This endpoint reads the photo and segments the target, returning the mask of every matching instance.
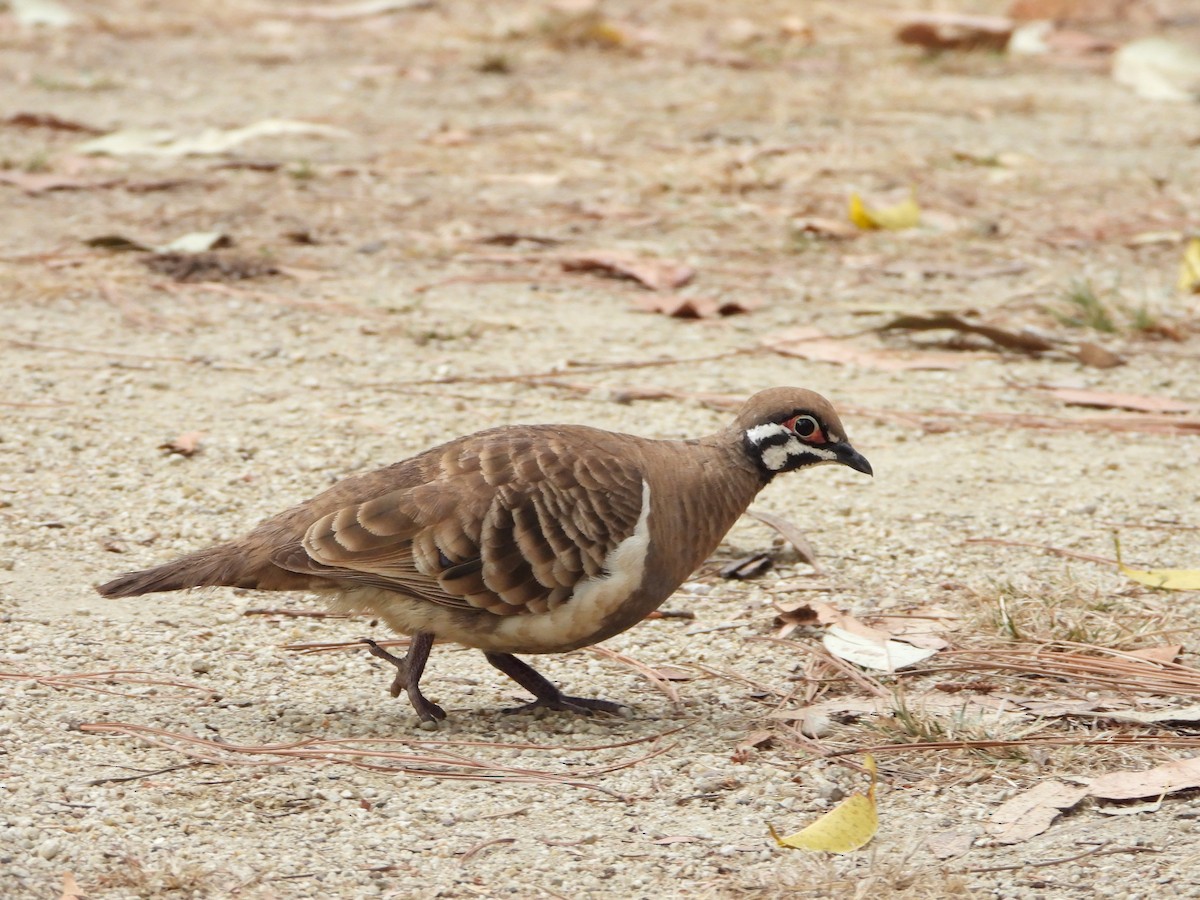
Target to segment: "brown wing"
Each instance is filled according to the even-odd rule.
[[[272,562],[286,570],[384,589],[455,608],[485,610],[501,615],[543,612],[567,601],[580,580],[600,574],[607,555],[634,531],[642,504],[642,478],[636,455],[621,451],[620,440],[636,440],[590,429],[534,426],[488,432],[448,444],[412,461],[413,466],[392,470],[415,481],[365,501],[344,506],[312,523],[301,542],[277,553]]]

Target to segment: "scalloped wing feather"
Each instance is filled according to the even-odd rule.
[[[422,479],[326,514],[309,527],[300,543],[274,555],[275,564],[287,570],[386,590],[462,610],[485,610],[503,616],[545,612],[567,602],[581,580],[602,574],[605,559],[635,528],[642,504],[642,473],[629,446],[614,446],[639,439],[584,428],[532,427],[514,433],[492,432],[455,442],[417,458],[421,465],[393,475]]]

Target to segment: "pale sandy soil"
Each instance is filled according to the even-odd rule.
[[[1145,592],[1105,565],[968,540],[999,537],[1109,558],[1114,527],[1138,565],[1200,565],[1200,437],[1077,426],[1095,415],[1030,388],[1044,383],[1166,397],[1200,406],[1196,302],[1174,292],[1179,242],[1129,244],[1140,233],[1197,229],[1199,108],[1147,103],[1112,82],[1102,67],[975,54],[927,59],[892,42],[886,4],[607,3],[624,47],[556,46],[543,4],[442,2],[434,8],[336,23],[296,19],[283,4],[115,2],[97,5],[72,28],[29,33],[0,12],[0,114],[49,113],[101,129],[237,127],[272,117],[327,123],[349,136],[264,138],[219,157],[83,159],[73,150],[88,134],[0,125],[4,173],[44,172],[114,185],[34,194],[0,183],[0,895],[57,897],[69,872],[87,898],[152,897],[1200,896],[1195,796],[1173,795],[1154,813],[1109,817],[1089,801],[1027,844],[1000,846],[983,834],[965,855],[938,860],[925,837],[980,828],[1004,799],[1044,779],[1148,767],[1191,751],[1165,747],[1044,747],[985,755],[960,751],[880,753],[880,832],[868,850],[836,858],[778,851],[765,828],[797,829],[862,779],[820,753],[910,740],[890,716],[847,719],[809,746],[795,738],[739,752],[748,734],[787,727],[769,714],[801,705],[818,631],[775,644],[772,603],[789,585],[855,615],[942,608],[954,646],[999,643],[998,600],[1007,591],[1031,640],[1089,640],[1127,648],[1174,642],[1195,666],[1197,595]],[[720,581],[712,565],[666,605],[696,617],[649,621],[605,645],[651,666],[693,667],[677,704],[631,668],[586,651],[540,661],[544,673],[571,690],[629,702],[629,721],[500,715],[520,695],[475,653],[437,647],[424,684],[452,717],[436,736],[416,729],[408,707],[385,696],[391,674],[360,651],[303,656],[284,645],[389,636],[369,621],[242,614],[251,609],[319,610],[313,599],[223,590],[105,602],[91,585],[233,535],[347,474],[393,461],[460,433],[506,422],[569,421],[663,437],[707,433],[728,417],[690,395],[745,395],[774,384],[801,384],[831,396],[877,477],[824,469],[779,480],[758,501],[807,531],[826,575],[797,562],[766,527],[744,520],[715,560],[771,549],[778,567],[755,582]],[[801,325],[848,336],[907,311],[979,309],[1001,323],[1104,344],[1128,357],[1123,368],[1084,368],[1068,355],[953,351],[966,364],[951,371],[891,371],[760,353],[759,342]],[[554,774],[533,783],[408,775],[79,730],[103,722],[164,730],[244,748],[316,739],[394,739],[409,755],[447,754]],[[763,305],[745,316],[690,323],[633,310],[639,286],[561,269],[561,256],[612,249],[687,262],[699,273],[683,294]],[[284,272],[217,286],[175,283],[131,254],[86,247],[85,239],[116,233],[153,245],[211,229],[229,233],[234,253]],[[848,195],[911,187],[929,215],[924,228],[837,241],[794,237],[793,219],[843,216]],[[1122,313],[1115,336],[1062,326],[1049,311],[1083,278],[1112,306],[1139,310],[1183,341],[1136,334]],[[1083,735],[1094,721],[964,722],[944,706],[925,716],[945,733]],[[945,335],[866,335],[845,344],[896,360]],[[994,677],[968,670],[908,682],[912,703],[935,687]],[[586,373],[572,367],[723,355],[723,359]],[[205,433],[196,456],[169,455],[160,445],[192,430]],[[575,389],[495,379],[556,369]],[[616,403],[627,387],[656,388],[677,398]],[[48,682],[38,678],[115,672],[139,676]],[[562,242],[484,243],[507,232]],[[814,42],[783,27],[792,15],[812,25]],[[1008,679],[1002,689],[1031,695],[1046,687]],[[220,755],[217,764],[187,766],[190,751]],[[1087,689],[1058,685],[1053,695],[1087,699]],[[855,695],[843,680],[825,696]]]

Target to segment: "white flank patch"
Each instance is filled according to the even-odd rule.
[[[577,586],[569,600],[550,612],[535,615],[507,617],[496,624],[495,644],[501,648],[518,646],[523,649],[514,652],[547,652],[573,643],[594,633],[607,618],[626,601],[642,582],[650,542],[649,517],[651,506],[650,485],[643,478],[641,510],[633,533],[613,549],[605,558],[604,570],[609,574],[588,579]]]

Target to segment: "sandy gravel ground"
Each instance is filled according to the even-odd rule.
[[[913,740],[895,714],[836,717],[808,742],[775,713],[803,707],[821,632],[803,628],[776,644],[773,601],[812,597],[859,616],[940,609],[942,634],[955,647],[1003,643],[1002,599],[1029,640],[1074,640],[1127,649],[1176,642],[1192,667],[1197,594],[1158,594],[1130,584],[1109,565],[971,539],[1002,539],[1110,558],[1115,528],[1132,563],[1200,565],[1200,436],[1153,431],[1132,412],[1070,408],[1039,384],[1165,397],[1200,409],[1196,300],[1174,292],[1180,242],[1136,237],[1198,228],[1197,106],[1148,103],[1110,81],[1102,60],[1016,60],[988,53],[925,57],[892,41],[891,4],[606,3],[599,24],[537,3],[440,2],[431,8],[337,21],[304,18],[284,3],[115,2],[75,7],[75,26],[31,31],[0,11],[0,115],[49,114],[104,131],[150,127],[186,134],[280,118],[324,124],[346,134],[262,137],[215,156],[81,156],[76,147],[93,136],[43,125],[0,124],[0,187],[0,896],[46,899],[73,885],[88,899],[133,897],[1117,897],[1200,896],[1196,797],[1173,794],[1156,811],[1110,816],[1089,800],[1029,842],[1003,846],[982,830],[1003,800],[1043,780],[1147,768],[1192,752],[1164,740],[1135,746],[881,752],[880,832],[867,850],[837,858],[778,850],[765,824],[795,831],[863,779],[824,753]],[[776,383],[808,386],[831,397],[877,477],[824,469],[779,480],[758,501],[807,532],[825,573],[817,576],[766,527],[746,519],[666,608],[695,615],[648,621],[604,646],[676,676],[677,701],[629,665],[587,650],[539,662],[565,689],[629,702],[630,720],[502,715],[521,696],[476,653],[437,646],[424,685],[451,717],[436,735],[417,729],[408,706],[385,695],[392,673],[358,649],[304,655],[287,645],[390,637],[372,621],[295,616],[322,609],[314,598],[220,590],[104,602],[91,585],[231,536],[347,474],[395,461],[459,433],[508,422],[578,422],[666,438],[708,433],[728,418],[699,396],[743,396]],[[563,270],[562,259],[596,251],[632,253],[694,266],[695,281],[673,293],[759,308],[740,316],[688,322],[635,309],[651,293],[631,282]],[[996,673],[966,668],[903,683],[928,732],[952,736],[1087,735],[1095,719],[965,719],[944,702],[949,690],[987,692]],[[1007,327],[1040,329],[1064,348],[1040,355],[941,345],[948,333],[874,334],[896,313],[971,309]],[[836,240],[800,232],[798,220],[844,218],[851,191],[882,197],[912,188],[928,216],[922,228]],[[84,241],[114,233],[153,246],[208,230],[231,237],[213,286]],[[864,354],[850,366],[767,353],[761,343],[798,327],[819,328]],[[1114,333],[1063,324],[1072,286],[1086,283],[1116,318]],[[760,550],[775,555],[776,568],[752,582],[720,580],[718,564]],[[1095,701],[1095,689],[1002,678],[995,690]],[[1117,369],[1083,367],[1068,350],[1090,339],[1127,358]],[[955,369],[886,369],[934,353],[952,356]],[[1192,701],[1113,692],[1119,701],[1156,707]],[[203,433],[194,456],[163,448],[191,431]],[[861,695],[844,677],[820,689],[823,698]],[[553,371],[555,385],[502,377]],[[37,190],[36,174],[61,176],[60,190]],[[1124,41],[1146,26],[1119,23],[1108,30]],[[628,401],[631,388],[658,391],[662,399]],[[939,857],[925,838],[961,843]]]

